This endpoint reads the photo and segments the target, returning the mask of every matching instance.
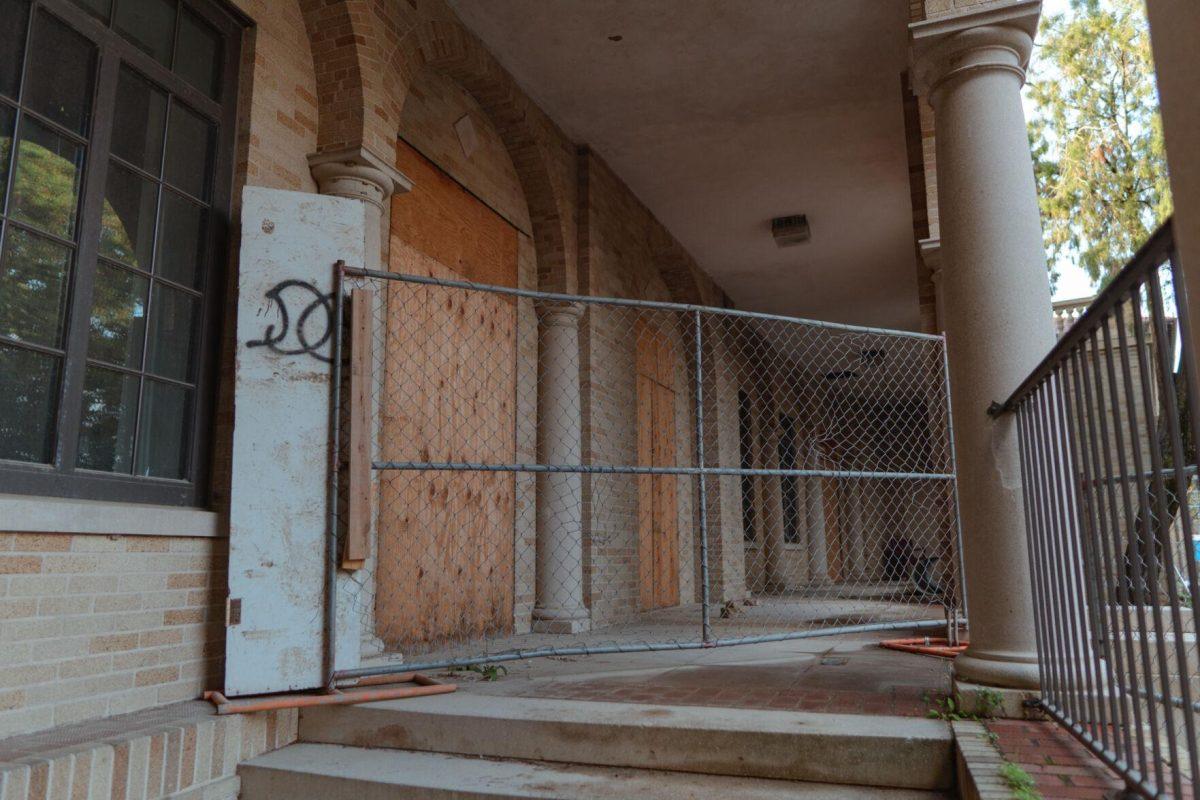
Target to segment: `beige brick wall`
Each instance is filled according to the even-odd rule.
[[[297,0],[236,0],[235,5],[255,21],[244,50],[242,70],[244,83],[239,134],[243,145],[237,167],[239,175],[250,185],[313,192],[316,188],[307,167],[306,156],[317,149],[317,110],[316,79],[304,20]]]
[[[220,687],[226,542],[215,539],[162,537],[0,533],[0,737],[197,697],[203,689]]]
[[[239,794],[238,764],[265,752],[288,745],[297,739],[298,715],[296,708],[243,715],[215,716],[208,704],[192,703],[176,709],[174,714],[131,715],[123,718],[119,731],[102,724],[79,727],[77,737],[57,740],[50,736],[28,737],[0,743],[0,797],[4,800],[46,800],[50,798],[87,798],[91,800],[235,800]]]

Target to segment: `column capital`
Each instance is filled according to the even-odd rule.
[[[1041,0],[1015,0],[1009,3],[953,12],[910,25],[913,86],[918,95],[927,96],[936,109],[938,90],[950,82],[981,71],[998,70],[1012,73],[1020,83],[1024,82],[1041,11]]]
[[[926,267],[930,270],[932,280],[935,284],[940,280],[942,272],[941,253],[941,237],[932,237],[917,241],[921,258]]]
[[[543,325],[552,326],[571,327],[576,326],[583,313],[583,305],[579,303],[574,303],[545,299],[536,300],[536,306],[540,320]]]
[[[321,193],[361,200],[382,209],[391,194],[408,192],[412,187],[412,182],[396,168],[360,146],[355,146],[338,150],[315,153],[308,156],[310,170]]]

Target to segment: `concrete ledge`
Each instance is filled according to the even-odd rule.
[[[971,721],[956,721],[952,723],[955,740],[955,757],[959,794],[962,800],[1010,800],[1013,795],[1008,783],[1000,774],[1000,766],[1005,762],[1002,754],[991,742],[986,729],[982,723]]]
[[[13,533],[33,532],[41,533],[190,537],[197,538],[214,538],[226,536],[220,515],[215,512],[195,508],[8,494],[0,494],[0,530]]]
[[[931,719],[615,703],[490,696],[464,693],[360,705],[303,709],[300,722],[301,741],[527,760],[853,785],[938,790],[953,787],[952,735],[948,724]]]
[[[518,798],[554,798],[588,800],[639,798],[643,800],[789,800],[793,798],[917,800],[936,796],[924,791],[807,784],[772,780],[517,761],[502,761],[441,754],[394,750],[375,750],[328,745],[299,744],[250,760],[239,769],[243,780],[241,800],[291,800],[302,797],[318,797],[328,800],[378,800],[473,798],[480,800],[514,800]]]

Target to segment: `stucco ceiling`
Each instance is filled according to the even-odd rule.
[[[848,322],[906,328],[919,326],[900,76],[906,64],[906,2],[889,0],[449,0],[466,25],[481,38],[527,92],[577,142],[591,145],[742,308]],[[812,230],[810,243],[778,249],[769,233],[772,216],[807,213]]]

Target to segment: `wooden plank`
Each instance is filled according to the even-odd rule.
[[[350,300],[350,339],[349,436],[347,474],[347,523],[341,561],[342,569],[355,570],[362,568],[368,555],[371,523],[371,460],[373,325],[374,292],[362,289],[353,289]]]

